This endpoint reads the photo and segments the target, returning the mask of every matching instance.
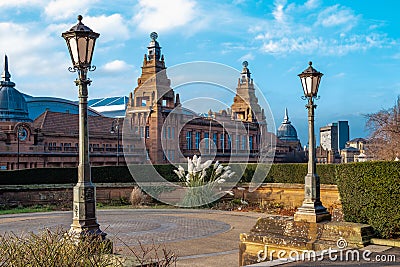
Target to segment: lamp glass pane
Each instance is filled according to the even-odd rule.
[[[300,79],[301,81],[303,90],[305,95],[307,95],[307,85],[305,81],[307,79],[305,77],[301,77]]]
[[[88,42],[88,60],[87,62],[90,66],[92,59],[93,51],[95,39],[90,38]]]
[[[316,95],[318,94],[319,86],[321,79],[322,75],[321,77],[320,75],[316,77],[315,82],[315,95]]]
[[[312,91],[313,81],[312,77],[309,77],[309,76],[305,78],[305,80],[307,87],[306,96],[310,96],[308,97],[312,96]]]
[[[73,38],[69,39],[69,45],[71,52],[72,55],[73,65],[75,65],[79,63],[78,56],[78,51],[77,47],[76,38]]]
[[[79,58],[80,62],[86,64],[87,57],[87,43],[86,38],[80,38],[79,37],[78,42]]]

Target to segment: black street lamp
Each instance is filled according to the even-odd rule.
[[[91,80],[87,78],[87,72],[95,70],[95,67],[91,65],[92,58],[96,40],[100,36],[82,23],[82,16],[79,15],[77,24],[72,27],[69,31],[62,33],[62,37],[66,40],[73,66],[68,69],[72,72],[78,72],[78,78],[74,81],[79,88],[79,154],[78,177],[78,182],[74,188],[73,193],[73,220],[70,231],[71,234],[92,234],[101,235],[104,239],[106,234],[100,230],[96,217],[96,198],[95,187],[91,181],[91,174],[88,145],[89,141],[88,130],[88,111],[87,107],[88,87],[91,83]]]
[[[294,215],[294,221],[319,222],[325,220],[330,220],[331,216],[320,200],[320,179],[316,172],[315,138],[314,123],[314,110],[316,106],[313,99],[317,98],[320,81],[323,74],[319,72],[312,67],[312,62],[309,62],[309,67],[298,75],[300,78],[304,92],[304,99],[308,99],[308,103],[305,107],[308,109],[309,147],[308,173],[305,177],[305,184],[304,191],[305,195],[303,203]]]
[[[116,133],[115,132],[116,129],[117,131],[117,166],[119,166],[119,156],[120,138],[120,118],[117,118],[113,120],[110,132],[112,134]]]
[[[26,130],[22,125],[18,125],[17,127],[16,125],[17,143],[17,169],[20,169],[20,141],[25,141],[27,137],[27,132]]]

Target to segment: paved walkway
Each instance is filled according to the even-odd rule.
[[[233,212],[184,209],[165,209],[161,210],[151,209],[117,209],[113,210],[98,210],[98,221],[101,225],[101,229],[108,233],[108,237],[113,240],[115,249],[119,250],[124,248],[123,242],[131,246],[137,245],[138,240],[144,244],[155,243],[166,243],[167,248],[175,252],[179,258],[177,266],[238,266],[238,256],[239,234],[243,232],[248,232],[262,214],[250,212]],[[0,233],[12,231],[16,233],[33,231],[37,232],[45,228],[55,229],[60,227],[68,229],[72,219],[72,212],[50,212],[46,213],[17,214],[0,216]]]
[[[255,223],[258,217],[264,216],[260,213],[248,212],[235,212],[204,210],[180,209],[115,209],[113,210],[99,210],[97,217],[102,229],[107,233],[109,238],[113,240],[115,249],[122,252],[126,247],[123,243],[132,246],[137,245],[139,240],[142,244],[164,243],[167,249],[175,252],[179,258],[177,266],[210,266],[227,267],[238,266],[238,255],[239,233],[248,232]],[[50,212],[46,213],[17,214],[0,216],[0,234],[11,231],[15,233],[28,232],[37,232],[45,228],[55,229],[59,228],[68,229],[72,219],[72,212]],[[400,249],[373,245],[366,248],[373,252],[370,256],[371,261],[359,260],[361,261],[331,260],[325,256],[323,261],[310,261],[263,263],[257,266],[274,266],[278,265],[289,266],[342,266],[346,265],[355,266],[400,266]],[[377,262],[376,255],[395,255],[395,262]]]

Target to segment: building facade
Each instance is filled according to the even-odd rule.
[[[276,145],[275,162],[283,162],[298,163],[302,163],[307,162],[307,153],[303,149],[299,139],[298,140],[297,132],[295,128],[291,123],[289,119],[287,107],[285,110],[284,119],[280,126],[278,127],[277,134],[278,141]]]
[[[11,76],[8,69],[8,57],[5,55],[4,68],[0,85],[0,169],[5,170],[45,167],[76,167],[78,163],[78,123],[79,119],[77,113],[77,106],[74,102],[51,98],[38,98],[26,97],[15,88],[15,83],[10,80]],[[112,134],[110,130],[114,120],[113,118],[107,118],[94,111],[90,111],[89,121],[90,147],[90,161],[93,166],[116,165],[118,155],[120,164],[124,164],[123,150],[121,144],[117,151],[117,145],[123,136],[118,137],[116,133]],[[32,120],[29,107],[34,114],[38,114],[41,109],[45,111]],[[54,109],[65,111],[55,113]],[[127,154],[131,153],[128,148]]]
[[[273,133],[269,132],[264,111],[259,104],[255,92],[254,83],[247,62],[243,62],[243,67],[237,81],[236,94],[230,107],[224,110],[214,111],[210,110],[206,113],[198,114],[182,106],[179,94],[175,93],[167,76],[165,62],[155,33],[153,33],[143,61],[141,76],[137,80],[137,87],[126,97],[119,97],[91,100],[89,112],[89,155],[91,166],[97,166],[147,162],[158,163],[185,162],[186,158],[196,155],[222,162],[261,162],[306,162],[306,156],[297,137],[297,132],[290,122],[286,111],[285,118],[277,133],[279,138]],[[78,107],[77,102],[55,98],[25,96],[16,89],[8,69],[8,60],[6,56],[0,90],[0,169],[8,170],[45,167],[76,167],[78,163]]]
[[[170,81],[166,74],[164,57],[161,53],[161,47],[156,39],[157,35],[153,33],[148,48],[148,52],[144,57],[141,76],[137,79],[137,86],[129,96],[127,108],[124,128],[128,131],[133,133],[131,138],[136,140],[136,143],[132,141],[134,147],[145,149],[147,157],[152,163],[182,162],[196,154],[224,162],[232,161],[241,162],[257,162],[260,155],[260,150],[268,146],[266,142],[267,137],[275,136],[267,131],[267,125],[263,109],[259,105],[250,71],[247,62],[243,62],[243,68],[239,78],[233,103],[229,109],[218,111],[209,110],[208,114],[198,114],[181,106],[179,94],[175,94]]]
[[[341,150],[346,148],[346,142],[349,141],[349,128],[348,121],[337,121],[339,122],[332,123],[320,128],[320,146],[318,147],[316,152],[317,162],[322,163],[341,163]]]

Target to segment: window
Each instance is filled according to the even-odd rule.
[[[201,133],[200,132],[196,132],[195,135],[195,149],[199,149],[200,145],[200,141],[201,137],[200,138]]]
[[[167,106],[167,101],[168,100],[164,99],[162,101],[162,106],[165,107]]]
[[[175,152],[174,150],[168,150],[168,158],[171,162],[172,161],[174,160],[174,156]]]
[[[242,145],[241,143],[242,147],[241,149],[244,150],[246,149],[246,137],[244,134],[242,137]]]
[[[142,126],[138,129],[140,129],[140,137],[143,138],[144,138],[144,127]]]
[[[221,149],[225,149],[225,134],[221,134],[220,137],[220,147]]]
[[[175,137],[175,127],[172,127],[172,139],[176,138]]]
[[[171,127],[166,128],[168,129],[168,139],[172,139],[171,134]]]
[[[167,127],[164,126],[163,129],[163,135],[165,141],[167,138]]]
[[[146,126],[145,129],[145,134],[146,138],[149,138],[150,137],[149,130],[149,126]]]
[[[209,149],[209,134],[207,131],[205,134],[204,132],[205,145],[205,149]]]
[[[249,149],[252,150],[253,150],[253,136],[249,136]]]
[[[240,149],[240,135],[236,135],[236,150]]]
[[[191,150],[189,149],[192,149],[192,133],[193,132],[189,131],[186,133],[187,149]]]
[[[217,140],[217,133],[213,133],[213,141],[216,147],[218,145]]]
[[[228,141],[227,148],[230,149],[232,148],[231,141],[231,135],[227,134],[229,135],[226,137],[228,137]]]
[[[146,99],[142,99],[141,102],[141,106],[147,106],[147,100]]]

